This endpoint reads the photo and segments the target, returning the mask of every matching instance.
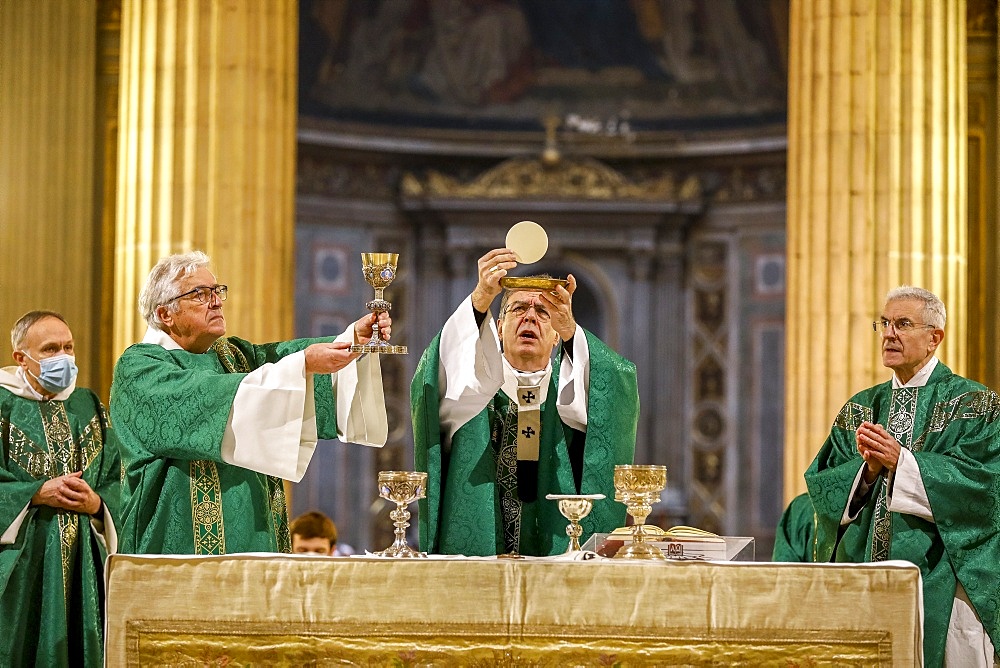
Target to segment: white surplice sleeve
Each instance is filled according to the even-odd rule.
[[[276,362],[266,364],[247,374],[237,390],[223,438],[221,455],[224,462],[294,482],[301,480],[314,452],[318,438],[312,375],[305,372],[305,351],[298,351]],[[366,355],[363,360],[355,360],[333,376],[338,422],[338,439],[381,447],[387,438],[387,421],[378,355]],[[353,325],[336,339],[353,342]]]
[[[101,518],[91,516],[90,519],[91,526],[97,538],[104,547],[108,555],[117,554],[118,540],[117,531],[111,514],[106,505],[102,500],[101,514]]]
[[[337,421],[338,439],[343,442],[376,447],[381,447],[385,444],[388,434],[387,416],[379,354],[366,354],[331,376],[337,405]],[[348,340],[354,340],[352,331]]]
[[[14,519],[10,525],[0,535],[0,545],[6,545],[15,543],[21,526],[27,515],[30,505],[30,500],[18,515]]]
[[[505,383],[504,366],[496,324],[490,311],[481,326],[477,326],[470,294],[445,323],[441,333],[439,379],[441,428],[447,445],[456,431],[484,409]],[[562,355],[556,406],[562,422],[574,429],[585,432],[587,427],[587,407],[589,383],[589,347],[584,333],[579,327],[573,339],[573,355]]]
[[[498,333],[490,311],[480,327],[477,326],[470,294],[446,322],[441,332],[439,346],[440,355],[439,378],[440,403],[439,416],[446,444],[450,444],[451,439],[456,431],[484,409],[503,385],[504,373]]]
[[[887,508],[889,511],[913,515],[934,523],[934,520],[929,501],[916,460],[909,450],[901,448],[896,470],[889,473],[886,484],[891,485]],[[864,482],[862,475],[866,465],[862,464],[849,497],[851,501],[842,518],[841,524],[846,524],[854,520],[862,509],[861,501],[871,487]]]
[[[578,431],[586,432],[588,420],[587,412],[589,384],[589,347],[586,336],[580,327],[577,327],[572,343],[572,356],[563,354],[560,366],[559,383],[557,394],[557,409],[563,423]]]
[[[889,511],[913,515],[930,522],[935,522],[927,493],[920,474],[919,467],[913,454],[905,448],[901,448],[896,470],[891,472],[887,482],[891,484],[889,502],[887,507]]]

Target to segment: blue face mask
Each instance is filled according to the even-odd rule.
[[[33,358],[25,352],[25,356],[39,364],[40,372],[38,376],[31,374],[46,391],[56,394],[69,387],[76,379],[78,372],[74,357],[67,354],[61,354],[39,360]],[[32,372],[26,370],[29,374]]]

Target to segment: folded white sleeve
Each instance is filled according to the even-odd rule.
[[[317,441],[317,430],[312,376],[305,372],[305,353],[301,350],[276,362],[266,364],[246,375],[237,390],[222,442],[221,457],[224,462],[265,474],[296,482],[300,481],[313,454]]]
[[[0,545],[12,544],[15,543],[21,526],[27,515],[30,505],[30,500],[18,515],[14,519],[10,525],[0,535]]]
[[[458,429],[481,412],[500,389],[504,382],[503,362],[496,326],[489,311],[481,326],[477,327],[470,294],[461,304],[444,325],[441,334],[439,348],[440,359],[439,378],[440,403],[439,416],[446,443],[450,443],[451,438]]]
[[[106,505],[102,504],[102,518],[90,517],[91,525],[97,537],[109,554],[116,553],[118,544],[117,532],[111,515]],[[0,536],[0,545],[12,544],[16,541],[18,533],[30,507],[30,502],[22,510],[10,525]]]
[[[377,447],[381,447],[385,444],[388,434],[387,413],[385,403],[379,354],[366,354],[331,376],[336,403],[338,439],[344,442]],[[353,341],[353,328],[350,336]]]
[[[589,346],[585,335],[581,328],[577,327],[576,333],[573,337],[573,349],[572,356],[563,354],[560,367],[559,382],[557,393],[557,409],[563,423],[578,431],[586,432],[588,419],[587,411],[589,384]]]
[[[90,522],[95,534],[104,547],[108,555],[117,553],[118,540],[117,531],[112,516],[107,508],[106,504],[102,504],[102,518],[90,517]]]
[[[922,480],[916,459],[908,449],[901,449],[895,472],[890,473],[888,482],[892,482],[888,506],[889,511],[917,516],[929,522],[935,522],[925,487]]]

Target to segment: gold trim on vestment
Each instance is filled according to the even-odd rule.
[[[517,442],[518,416],[517,405],[503,393],[499,393],[489,405],[492,426],[491,437],[495,459],[498,500],[501,512],[501,528],[505,553],[519,553],[522,509],[517,484]]]
[[[287,498],[285,494],[283,481],[279,478],[263,474],[258,474],[263,482],[265,497],[268,501],[270,517],[274,534],[276,538],[278,551],[291,553],[291,542],[288,524]],[[253,370],[248,360],[242,351],[229,343],[227,338],[223,337],[217,340],[212,347],[227,373],[249,373]],[[223,529],[224,521],[221,517],[221,504],[220,506],[220,530]],[[225,552],[225,543],[223,534],[222,543],[223,555]]]
[[[873,417],[872,408],[864,405],[848,402],[841,410],[836,417],[834,421],[834,427],[852,431],[856,431],[863,421],[872,421]]]
[[[897,440],[903,448],[910,449],[916,420],[917,401],[919,392],[919,388],[898,388],[891,391],[890,408],[886,427],[891,436]],[[892,535],[892,515],[888,509],[889,484],[883,483],[874,510],[871,554],[870,561],[884,561],[890,558]]]
[[[222,496],[217,466],[214,462],[203,460],[190,461],[190,482],[194,546],[194,555],[225,555],[225,533],[221,502]]]

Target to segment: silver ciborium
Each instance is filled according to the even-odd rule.
[[[631,528],[631,542],[625,545],[615,554],[615,558],[626,559],[666,559],[661,550],[647,542],[650,538],[657,538],[656,532],[663,533],[659,527],[647,527],[644,523],[651,511],[651,506],[659,501],[661,492],[666,486],[666,467],[655,465],[615,465],[614,475],[615,500],[625,504],[629,515],[633,517],[634,523]]]
[[[558,501],[559,512],[570,522],[565,531],[570,538],[566,554],[582,551],[579,540],[583,531],[582,526],[578,523],[591,512],[594,501],[606,498],[604,494],[578,494],[574,495],[548,494],[545,499]]]
[[[365,279],[375,290],[375,298],[366,303],[366,307],[375,315],[391,310],[391,303],[384,299],[384,289],[395,279],[398,259],[398,253],[362,253],[363,272]],[[393,345],[382,339],[376,319],[373,329],[372,337],[368,343],[352,345],[350,349],[352,353],[398,354],[407,354],[407,347],[402,345]]]
[[[406,542],[405,531],[409,524],[410,513],[406,507],[412,502],[425,497],[427,472],[383,471],[378,473],[378,487],[380,497],[395,503],[397,507],[389,514],[395,525],[395,539],[392,545],[384,550],[374,553],[378,556],[391,557],[427,557],[426,553],[417,551],[409,547]]]

